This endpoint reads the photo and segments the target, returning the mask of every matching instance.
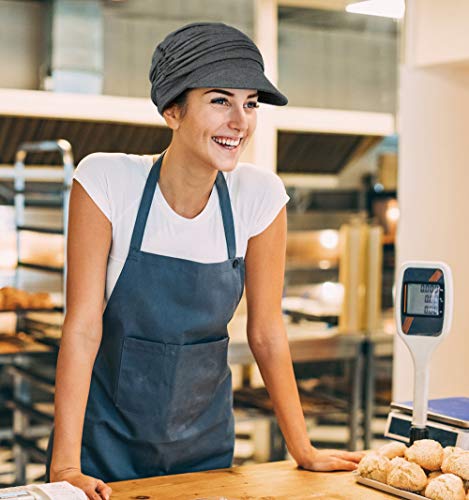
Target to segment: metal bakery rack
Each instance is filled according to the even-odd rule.
[[[16,316],[16,334],[0,337],[0,366],[11,379],[10,390],[2,396],[12,413],[13,423],[11,428],[0,429],[0,440],[13,445],[15,484],[24,484],[32,478],[26,478],[26,467],[29,462],[44,463],[46,455],[44,448],[53,420],[53,402],[55,367],[65,308],[66,274],[66,252],[68,208],[74,168],[72,148],[68,141],[61,139],[54,141],[28,142],[20,145],[16,153],[14,169],[14,199],[17,257],[17,264],[14,281],[16,288],[26,287],[33,277],[55,274],[61,277],[61,291],[55,299],[53,308],[45,309],[17,308],[0,312],[14,312]],[[22,235],[27,232],[39,235],[64,235],[64,251],[63,266],[49,265],[24,259]],[[28,175],[26,163],[27,156],[36,159],[40,156],[47,161],[57,153],[61,159],[59,175],[55,177],[53,182],[27,182]],[[60,227],[26,224],[26,206],[63,210]],[[2,341],[6,349],[1,349]]]

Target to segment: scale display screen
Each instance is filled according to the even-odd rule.
[[[406,309],[405,313],[408,315],[419,316],[436,317],[440,316],[440,294],[441,288],[439,284],[433,283],[406,283]]]

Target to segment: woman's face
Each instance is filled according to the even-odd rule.
[[[257,90],[231,89],[197,88],[188,92],[185,110],[178,119],[176,128],[171,127],[174,131],[173,140],[178,148],[182,147],[190,157],[192,162],[223,171],[232,171],[236,166],[242,153],[255,130],[257,120],[258,94]]]

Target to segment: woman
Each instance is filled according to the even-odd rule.
[[[284,106],[288,100],[264,77],[262,57],[253,42],[240,31],[220,23],[195,23],[171,33],[155,50],[150,73],[152,99],[173,133],[171,144],[159,158],[119,154],[93,154],[83,160],[77,169],[71,195],[69,228],[67,310],[57,368],[55,428],[50,474],[50,481],[66,480],[84,490],[90,499],[109,498],[110,489],[104,482],[232,466],[234,439],[231,376],[227,362],[228,324],[242,295],[245,281],[248,307],[248,340],[269,391],[289,451],[300,466],[312,470],[354,469],[361,453],[315,450],[309,442],[298,396],[281,310],[286,234],[286,192],[279,178],[273,172],[237,162],[255,130],[257,101]],[[103,314],[102,297],[108,299]]]

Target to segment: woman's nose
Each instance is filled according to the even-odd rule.
[[[245,131],[248,127],[248,118],[246,115],[246,111],[243,106],[232,106],[229,126],[234,129],[241,131]]]

